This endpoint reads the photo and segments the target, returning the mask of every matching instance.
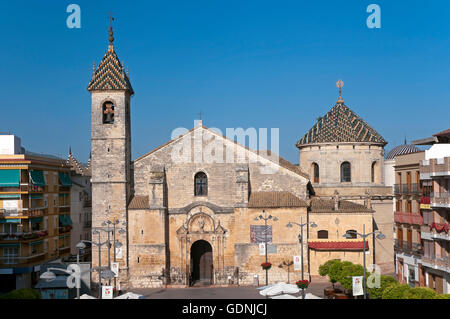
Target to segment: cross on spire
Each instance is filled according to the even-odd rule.
[[[202,120],[202,111],[200,110],[199,114],[198,112],[199,115],[199,119]]]
[[[344,82],[343,81],[339,79],[336,83],[336,85],[339,89],[339,97],[337,102],[339,103],[343,103],[344,102],[341,95],[341,90],[344,85]]]

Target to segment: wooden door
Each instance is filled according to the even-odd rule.
[[[212,270],[213,265],[212,260],[213,260],[212,255],[212,251],[206,251],[201,255],[200,260],[200,273],[199,275],[200,279],[203,283],[207,283],[211,284],[212,283],[212,279],[213,269]]]
[[[408,247],[406,248],[411,249],[412,249],[412,231],[413,230],[409,229],[407,231],[407,239]]]
[[[438,276],[436,276],[435,279],[436,291],[438,294],[442,294],[444,293],[443,278]]]

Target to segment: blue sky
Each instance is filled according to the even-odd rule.
[[[298,152],[294,145],[315,122],[317,117],[324,115],[335,103],[338,95],[335,83],[340,78],[344,80],[343,96],[346,104],[372,126],[388,141],[387,150],[403,142],[405,134],[408,140],[422,138],[450,127],[450,50],[449,23],[450,1],[370,1],[358,0],[336,1],[130,1],[1,1],[0,6],[0,20],[1,102],[0,131],[13,133],[21,137],[23,146],[32,151],[66,156],[70,144],[75,155],[87,162],[90,146],[90,96],[86,89],[92,73],[92,62],[99,63],[107,48],[107,15],[110,10],[114,13],[115,47],[120,58],[128,66],[135,95],[132,99],[132,144],[133,159],[169,140],[171,131],[178,127],[191,128],[201,109],[205,126],[220,128],[224,133],[227,127],[280,127],[280,154],[291,161],[298,164]],[[66,28],[66,8],[71,2],[81,6],[81,29]],[[371,2],[381,6],[381,29],[368,29],[366,8]]]

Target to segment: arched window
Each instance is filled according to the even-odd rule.
[[[322,239],[328,239],[328,231],[326,230],[319,230],[317,233],[317,238]]]
[[[313,182],[315,183],[319,183],[319,165],[316,163],[312,163],[312,173],[311,171],[313,178]]]
[[[357,238],[356,231],[357,230],[347,230],[346,233],[347,234],[351,236],[351,237],[348,238],[356,239]]]
[[[351,164],[348,162],[343,162],[341,165],[341,182],[351,182]]]
[[[114,122],[114,105],[112,102],[108,101],[104,102],[106,103],[103,103],[102,111],[103,117],[103,124],[113,124]]]
[[[375,183],[377,179],[376,177],[376,173],[377,163],[378,162],[374,161],[371,166],[371,182],[374,183]]]
[[[207,194],[207,177],[205,173],[203,172],[198,172],[195,176],[195,187],[194,192],[195,196],[206,196]]]

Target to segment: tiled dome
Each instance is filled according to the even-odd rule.
[[[420,149],[412,145],[406,144],[401,145],[397,146],[390,151],[388,153],[386,157],[387,160],[392,159],[399,155],[404,155],[418,152],[422,151]]]

